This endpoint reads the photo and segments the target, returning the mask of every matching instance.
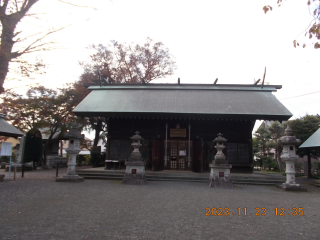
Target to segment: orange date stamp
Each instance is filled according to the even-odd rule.
[[[206,216],[228,216],[232,215],[239,216],[266,216],[268,211],[268,215],[272,214],[276,216],[303,216],[304,214],[303,208],[299,208],[295,207],[291,208],[286,208],[282,207],[278,208],[277,207],[272,209],[267,210],[267,208],[261,207],[263,208],[257,207],[253,209],[252,210],[245,207],[243,208],[237,208],[233,210],[227,207],[223,208],[219,207],[221,208],[206,208]]]

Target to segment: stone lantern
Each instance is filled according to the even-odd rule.
[[[68,155],[68,167],[67,174],[62,177],[58,177],[57,176],[56,181],[61,182],[79,182],[84,180],[84,178],[78,176],[75,171],[76,163],[76,158],[79,152],[81,151],[80,146],[80,139],[84,139],[84,135],[82,135],[80,131],[77,130],[78,126],[75,122],[72,126],[72,129],[68,132],[64,134],[65,138],[69,139],[68,149],[67,147],[66,151]]]
[[[125,174],[123,179],[122,184],[130,184],[137,185],[146,184],[147,182],[146,178],[145,177],[145,163],[141,156],[139,149],[142,145],[140,141],[144,140],[143,139],[139,134],[138,130],[136,133],[135,131],[135,135],[130,138],[132,141],[133,151],[131,154],[131,156],[128,161],[125,162],[126,168]]]
[[[283,148],[281,156],[280,156],[282,161],[283,160],[286,164],[286,182],[279,186],[281,188],[285,190],[304,191],[307,189],[301,188],[300,184],[296,184],[295,179],[295,161],[299,158],[296,154],[296,145],[300,144],[301,141],[294,136],[292,136],[293,131],[292,130],[288,125],[285,131],[285,136],[284,136],[277,140],[277,141]]]
[[[208,166],[211,168],[209,180],[209,187],[229,188],[233,188],[232,182],[231,181],[230,170],[233,166],[229,164],[228,163],[227,159],[223,152],[223,149],[226,148],[226,144],[227,140],[222,135],[224,134],[219,133],[217,138],[214,139],[213,142],[216,143],[217,155],[216,153],[215,160]]]

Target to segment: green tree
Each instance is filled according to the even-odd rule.
[[[300,145],[308,139],[313,133],[319,129],[320,119],[316,116],[310,115],[306,115],[306,116],[299,119],[288,121],[288,123],[290,127],[293,131],[293,135],[297,138],[301,140],[301,144]],[[311,172],[311,157],[316,158],[320,156],[320,153],[318,149],[314,148],[298,148],[297,153],[300,157],[302,157],[306,155],[308,156],[308,177],[310,178],[312,177]]]
[[[261,170],[262,166],[262,162],[260,152],[260,147],[259,142],[257,138],[258,137],[254,137],[252,140],[252,147],[253,151],[252,151],[254,156],[256,157],[254,164],[255,166],[259,166]]]
[[[312,19],[309,25],[305,31],[305,36],[309,37],[309,39],[315,39],[314,45],[313,43],[315,49],[316,49],[320,48],[320,41],[319,43],[320,37],[320,0],[306,0],[306,4],[308,5],[309,9],[309,13],[312,13]],[[273,10],[272,6],[268,5],[267,5],[263,7],[263,11],[266,13]],[[286,0],[277,0],[277,5],[278,7],[282,5],[285,1]],[[300,46],[299,42],[295,39],[293,42],[294,47]],[[306,45],[305,43],[302,45],[303,49]]]
[[[95,130],[95,136],[93,146],[97,146],[99,139],[103,139],[104,133],[106,130],[106,123],[105,118],[101,117],[88,117],[84,119],[83,124],[83,128],[89,132],[93,130],[94,132]],[[86,86],[85,88],[83,81],[79,81],[68,85],[68,87],[65,91],[68,95],[73,97],[72,101],[74,102],[73,106],[75,106],[83,100],[90,92]]]
[[[257,164],[261,167],[271,169],[271,168],[276,169],[283,171],[283,168],[281,162],[280,156],[281,148],[277,143],[277,139],[283,136],[284,129],[282,124],[278,122],[272,122],[270,125],[262,124],[258,129],[254,135],[253,142],[253,152],[257,159]],[[276,164],[273,159],[268,156],[272,148],[275,152],[275,158],[277,162]]]
[[[271,137],[271,141],[269,142],[269,146],[274,149],[275,153],[275,156],[277,163],[278,161],[279,169],[282,173],[283,171],[283,165],[280,157],[280,153],[282,150],[282,149],[281,145],[278,144],[277,139],[278,139],[284,135],[284,126],[277,121],[273,122],[272,122],[270,126],[268,126],[268,130],[270,133]]]
[[[3,102],[0,107],[0,111],[6,114],[9,122],[11,119],[11,124],[25,132],[33,128],[41,128],[46,129],[45,133],[49,135],[48,139],[43,149],[43,167],[46,163],[46,159],[49,141],[50,142],[54,135],[58,132],[62,134],[71,127],[71,121],[76,120],[82,124],[85,124],[83,122],[76,118],[72,112],[73,108],[78,104],[81,98],[75,93],[74,89],[70,88],[56,90],[48,89],[42,86],[34,87],[28,90],[26,96],[22,96],[10,91],[8,91],[1,95]]]
[[[270,150],[270,147],[268,143],[271,139],[271,135],[269,131],[267,129],[263,123],[254,134],[256,140],[253,140],[256,142],[256,146],[259,150],[260,151],[256,153],[260,156],[263,156],[268,154]]]

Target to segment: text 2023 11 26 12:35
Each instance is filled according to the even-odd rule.
[[[232,211],[228,208],[227,207],[225,208],[206,208],[206,216],[228,216],[232,215],[241,216],[266,216],[268,211],[268,215],[272,214],[276,216],[289,216],[287,215],[296,216],[303,216],[304,214],[303,208],[299,208],[295,207],[291,208],[284,208],[284,207],[269,209],[267,212],[267,208],[262,207],[262,208],[258,207],[253,209],[245,208],[237,208]]]

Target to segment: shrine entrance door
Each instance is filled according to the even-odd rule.
[[[185,140],[168,140],[167,147],[167,165],[166,169],[179,170],[186,170],[191,169],[192,163],[192,158],[190,157],[190,159],[188,162],[189,150],[189,141]],[[190,156],[191,156],[192,156],[192,140],[190,143]]]

